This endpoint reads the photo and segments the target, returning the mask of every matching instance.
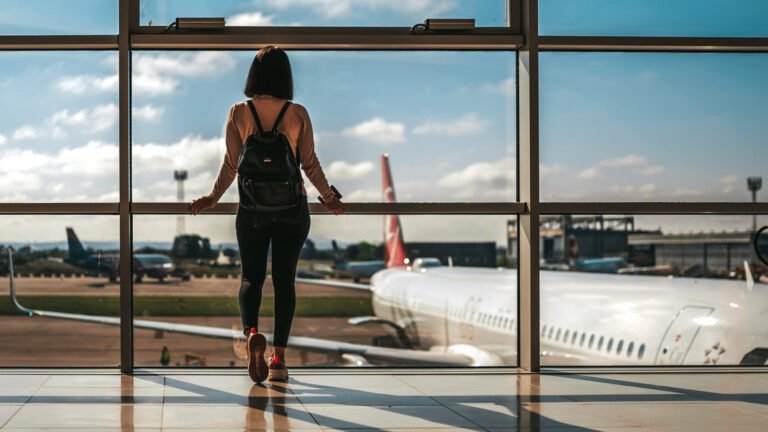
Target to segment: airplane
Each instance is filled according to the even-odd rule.
[[[384,260],[360,261],[351,262],[344,257],[344,252],[338,246],[336,241],[332,239],[332,245],[335,259],[331,269],[337,277],[351,278],[356,284],[363,278],[369,279],[374,274],[386,267]]]
[[[100,274],[106,274],[111,282],[116,282],[119,274],[119,254],[102,254],[94,255],[87,252],[71,227],[66,228],[68,244],[68,256],[63,262]],[[133,254],[133,261],[135,283],[141,283],[145,277],[158,279],[162,283],[169,276],[180,275],[183,280],[189,280],[189,275],[175,269],[173,262],[167,255],[159,254]]]
[[[724,280],[552,271],[540,272],[541,323],[540,332],[542,363],[552,365],[764,365],[768,360],[768,326],[765,316],[768,305],[768,289],[756,285],[747,265],[747,282]],[[375,316],[350,319],[352,325],[383,324],[394,329],[399,347],[370,346],[308,337],[292,336],[288,342],[289,348],[335,355],[350,364],[363,365],[456,366],[513,366],[517,364],[517,270],[445,266],[428,259],[410,261],[406,255],[399,215],[386,215],[385,220],[385,246],[386,268],[374,274],[369,285],[344,282],[296,279],[303,282],[371,292]],[[232,329],[136,319],[135,328],[174,332],[219,338],[244,340],[242,332]],[[10,300],[16,310],[27,315],[118,325],[119,318],[65,313],[25,308],[16,298],[11,270]],[[386,202],[396,202],[387,154],[382,156],[384,198]]]

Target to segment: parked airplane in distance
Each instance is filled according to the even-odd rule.
[[[332,245],[334,253],[334,262],[331,267],[333,274],[339,277],[353,279],[356,284],[363,278],[368,279],[374,275],[378,271],[382,270],[386,267],[384,260],[360,261],[349,261],[345,252],[339,248],[336,241],[332,239]]]
[[[94,273],[107,276],[111,282],[115,282],[119,275],[119,254],[92,254],[87,252],[71,227],[67,227],[68,257],[63,260],[68,263]],[[176,270],[172,260],[169,256],[161,254],[133,254],[133,261],[135,282],[142,282],[145,277],[157,279],[162,283],[168,277],[178,275],[184,280],[189,280],[189,274]]]
[[[543,363],[551,365],[762,365],[768,363],[768,322],[765,318],[768,302],[768,287],[755,284],[747,267],[747,283],[737,281],[556,271],[540,271],[541,353]],[[398,215],[386,215],[385,220],[385,247],[386,269],[373,274],[370,285],[322,280],[296,280],[305,283],[370,291],[375,316],[350,319],[353,325],[385,324],[394,330],[397,347],[379,347],[306,337],[292,336],[288,342],[290,348],[336,355],[353,364],[385,364],[465,366],[512,366],[517,364],[517,287],[517,270],[441,266],[428,259],[410,261],[406,254]],[[133,320],[135,328],[175,332],[219,338],[245,339],[242,332],[223,328],[142,320]],[[118,318],[72,314],[28,309],[17,302],[11,277],[10,299],[16,310],[30,316],[40,316],[115,325],[121,324]],[[384,198],[386,202],[396,202],[387,154],[382,156]]]

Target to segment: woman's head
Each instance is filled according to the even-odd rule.
[[[257,53],[250,68],[244,91],[245,96],[251,98],[257,95],[269,95],[277,98],[291,100],[293,99],[293,83],[290,62],[287,55],[282,49],[272,46],[266,46]]]

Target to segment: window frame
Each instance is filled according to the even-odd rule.
[[[497,50],[517,52],[517,183],[517,201],[486,203],[349,203],[346,212],[353,215],[410,214],[504,214],[517,217],[518,289],[517,333],[518,363],[521,369],[534,372],[541,371],[539,248],[540,218],[545,215],[572,214],[674,214],[684,215],[707,214],[768,214],[768,203],[692,202],[541,202],[539,192],[539,51],[597,52],[604,51],[639,52],[681,52],[768,53],[768,38],[690,37],[619,37],[554,35],[542,36],[538,35],[538,0],[508,0],[508,27],[482,28],[470,32],[422,35],[412,35],[408,28],[388,27],[268,27],[231,27],[218,32],[164,33],[156,27],[139,26],[140,0],[119,0],[119,33],[115,35],[88,35],[0,36],[0,51],[91,50],[117,51],[119,55],[119,201],[111,203],[0,203],[0,215],[21,214],[87,214],[120,215],[120,254],[127,257],[133,252],[132,223],[133,215],[154,214],[186,214],[186,204],[133,202],[131,198],[131,53],[138,50],[201,50],[208,49],[251,50],[267,43],[278,44],[287,49],[364,51],[369,50]],[[129,374],[134,372],[133,345],[133,311],[132,260],[120,260],[120,273],[132,276],[120,279],[120,371]],[[219,204],[210,212],[214,214],[235,214],[237,204]],[[309,210],[314,214],[328,214],[320,204],[312,203]],[[637,354],[640,359],[645,349],[645,343],[638,346]],[[581,344],[587,335],[582,331]]]

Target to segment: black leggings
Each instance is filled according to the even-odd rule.
[[[236,232],[240,252],[242,273],[239,294],[239,303],[244,332],[246,336],[251,328],[258,328],[258,320],[262,297],[262,290],[267,272],[267,263],[270,241],[272,245],[272,277],[275,298],[274,319],[275,317],[273,346],[286,347],[296,306],[295,283],[296,270],[299,256],[310,229],[310,219],[305,197],[302,201],[299,211],[288,217],[276,217],[263,213],[258,214],[241,209],[237,212],[236,223]]]

